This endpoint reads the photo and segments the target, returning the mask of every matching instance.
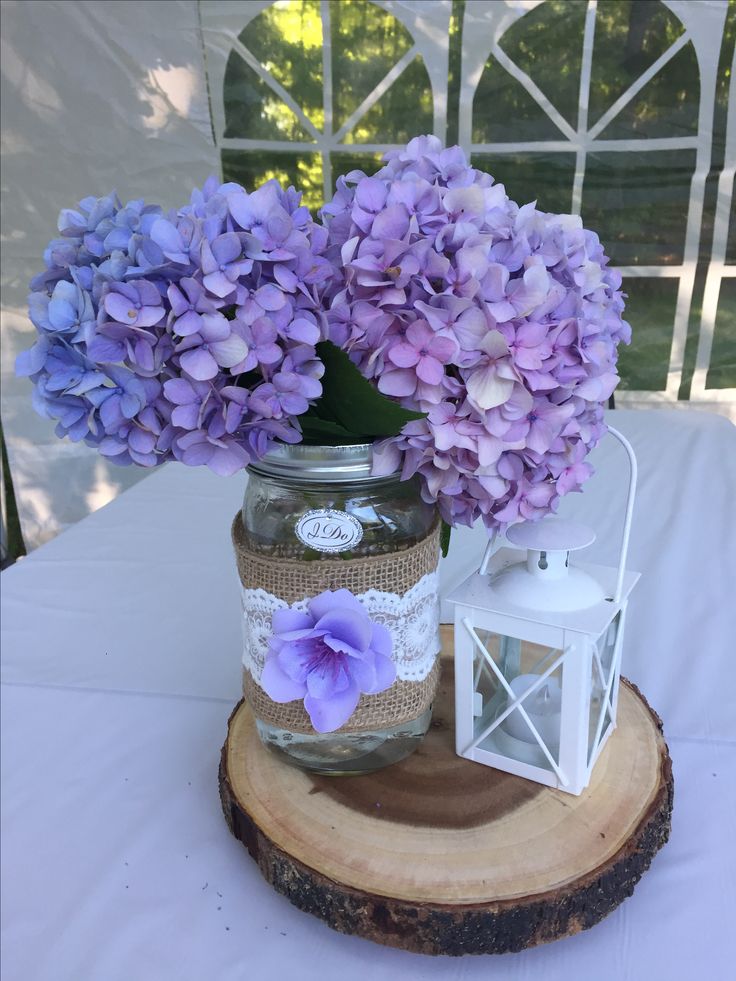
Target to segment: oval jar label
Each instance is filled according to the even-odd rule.
[[[358,544],[363,536],[362,526],[356,518],[344,512],[330,509],[316,509],[306,513],[300,518],[295,527],[296,535],[304,545],[321,552],[335,553],[348,550]]]

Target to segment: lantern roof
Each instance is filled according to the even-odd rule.
[[[470,576],[447,597],[448,601],[456,605],[475,609],[496,615],[595,636],[600,635],[623,606],[640,576],[639,572],[625,571],[623,581],[620,602],[614,602],[618,569],[591,563],[576,562],[575,567],[585,572],[600,584],[604,598],[596,604],[583,609],[560,611],[536,609],[515,604],[506,599],[493,589],[491,579],[504,569],[523,560],[524,552],[518,549],[502,548],[493,557],[488,567],[488,575],[482,575],[477,572]]]

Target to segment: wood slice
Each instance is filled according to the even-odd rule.
[[[596,924],[628,896],[669,834],[673,795],[671,762],[659,719],[633,684],[623,680],[619,699],[618,726],[602,752],[588,788],[578,798],[460,758],[454,754],[452,660],[447,657],[429,734],[412,757],[373,774],[340,778],[312,775],[287,765],[261,745],[249,708],[241,701],[232,714],[220,766],[220,790],[223,809],[232,833],[245,844],[267,881],[299,908],[320,918],[337,930],[418,953],[458,955],[515,951],[567,936]]]

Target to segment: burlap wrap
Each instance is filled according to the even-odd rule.
[[[252,552],[247,547],[240,512],[237,512],[232,527],[232,537],[240,580],[245,589],[262,589],[290,604],[325,591],[346,588],[357,595],[374,589],[403,595],[425,576],[436,569],[439,559],[439,522],[435,523],[427,536],[416,545],[401,551],[383,555],[344,560],[337,555],[320,560],[308,561],[270,557]],[[362,695],[354,713],[339,731],[345,733],[376,730],[410,722],[425,712],[433,701],[439,679],[439,657],[428,676],[420,681],[397,681],[387,690],[375,695]],[[245,668],[243,674],[243,691],[256,716],[264,722],[293,732],[315,734],[308,715],[300,700],[282,704],[272,701]]]

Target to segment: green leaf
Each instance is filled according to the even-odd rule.
[[[304,438],[304,443],[315,445],[340,445],[366,441],[371,442],[370,438],[352,433],[336,422],[309,413],[299,416],[299,420]]]
[[[424,418],[426,414],[403,408],[396,402],[382,395],[371,382],[364,378],[345,352],[328,340],[317,344],[317,354],[325,366],[325,373],[322,379],[323,394],[318,403],[317,413],[322,419],[331,418],[351,433],[369,437],[369,441],[378,438],[398,435],[407,422]]]
[[[446,557],[449,550],[452,526],[443,520],[442,519],[440,535],[440,543],[442,556]]]

